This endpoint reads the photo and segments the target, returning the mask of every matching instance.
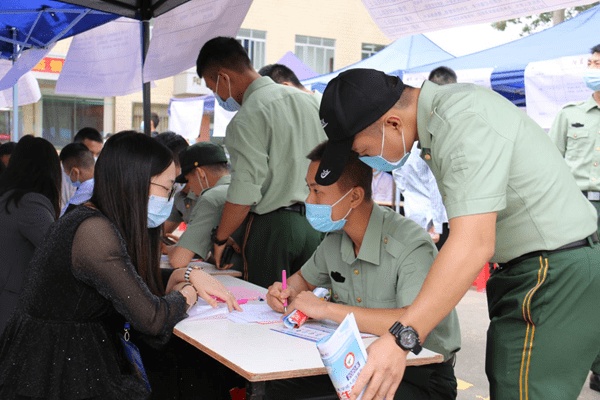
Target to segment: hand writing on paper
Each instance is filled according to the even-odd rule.
[[[289,285],[287,289],[283,291],[281,282],[276,282],[268,288],[267,297],[267,304],[275,311],[282,313],[284,312],[284,300],[288,298],[288,304],[295,298],[296,294],[294,287]],[[290,307],[288,307],[288,311],[290,311]]]
[[[200,297],[215,309],[217,306],[217,300],[211,297],[211,295],[220,298],[227,304],[229,311],[235,310],[242,311],[242,310],[232,293],[220,282],[212,276],[198,269],[194,269],[190,275],[190,281]]]
[[[396,344],[394,336],[389,333],[386,333],[370,345],[367,350],[368,356],[367,363],[360,374],[352,392],[350,400],[355,400],[362,391],[364,387],[368,384],[367,388],[361,400],[372,400],[393,399],[396,391],[402,379],[406,366],[406,359],[408,352],[403,350]]]
[[[289,314],[290,313],[297,309],[302,312],[309,317],[315,319],[324,319],[328,317],[327,306],[328,302],[320,299],[311,292],[307,291],[303,291],[296,296],[288,309]]]

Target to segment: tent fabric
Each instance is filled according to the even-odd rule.
[[[391,73],[395,71],[413,68],[425,64],[452,59],[455,57],[441,48],[425,36],[420,34],[398,39],[379,52],[368,58],[334,72],[310,79],[302,81],[303,85],[321,91],[329,81],[345,70],[357,68],[370,68],[380,70],[387,73]]]
[[[286,66],[292,70],[298,78],[299,80],[303,80],[311,78],[319,75],[317,73],[305,64],[292,52],[288,51],[276,64],[281,64]]]
[[[69,37],[116,19],[116,15],[108,14],[53,0],[12,0],[3,2],[0,6],[0,58],[9,59],[13,57],[13,36],[12,27],[17,28],[17,41],[23,50],[33,48],[46,48],[57,40]]]
[[[94,9],[107,12],[134,19],[143,20],[148,20],[152,17],[157,17],[185,3],[190,0],[62,0],[62,1],[82,7]]]
[[[589,53],[591,48],[599,43],[600,5],[579,14],[575,17],[548,29],[508,43],[475,53],[440,62],[423,65],[404,71],[409,73],[429,71],[439,66],[444,65],[455,70],[479,68],[494,68],[492,75],[492,88],[505,96],[519,106],[525,106],[524,71],[526,66],[531,62],[547,60],[563,57]]]

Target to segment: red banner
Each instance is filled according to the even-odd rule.
[[[33,71],[51,73],[55,73],[57,74],[61,72],[65,59],[55,58],[46,57],[40,61],[32,70]]]

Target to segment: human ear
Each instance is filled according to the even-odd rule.
[[[352,193],[350,194],[351,202],[351,207],[354,208],[358,207],[364,200],[365,196],[365,192],[363,188],[358,186],[356,186],[355,188],[354,186]]]

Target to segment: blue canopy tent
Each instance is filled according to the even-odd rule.
[[[47,48],[57,41],[86,31],[123,16],[141,21],[142,27],[142,36],[139,41],[142,48],[142,64],[148,49],[150,38],[150,19],[161,15],[189,1],[190,0],[63,0],[59,1],[51,0],[3,0],[0,6],[0,57],[16,60],[23,50]],[[150,83],[143,83],[144,123],[144,129],[146,134],[150,135]],[[13,106],[17,110],[16,104],[17,88],[15,88]],[[14,135],[16,134],[18,125],[14,117],[15,124]]]
[[[456,71],[460,70],[480,68],[494,68],[491,77],[492,89],[498,92],[519,106],[525,106],[524,72],[527,65],[531,62],[555,59],[562,57],[589,53],[590,49],[600,42],[600,6],[596,6],[567,21],[545,30],[511,42],[479,52],[445,61],[420,66],[404,71],[405,73],[426,72],[442,65],[452,68]]]
[[[418,34],[398,39],[377,53],[370,57],[331,73],[302,81],[303,86],[309,87],[313,90],[323,91],[329,81],[345,70],[357,68],[368,68],[377,69],[389,73],[400,70],[404,70],[422,65],[440,61],[449,60],[455,57],[442,49],[422,34]]]
[[[60,39],[66,38],[96,27],[117,18],[117,16],[83,7],[50,0],[13,0],[9,1],[3,1],[0,7],[0,58],[16,61],[22,52],[31,49],[38,49],[47,48]],[[18,126],[18,88],[16,84],[13,90],[13,119],[12,140],[17,142]]]

